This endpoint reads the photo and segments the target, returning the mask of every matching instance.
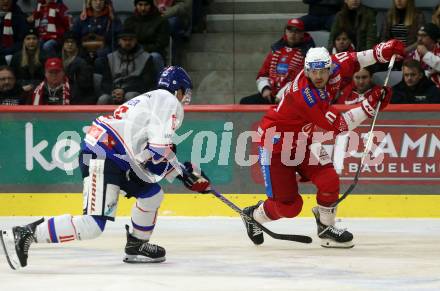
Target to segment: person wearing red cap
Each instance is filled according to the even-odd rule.
[[[62,60],[59,58],[48,58],[45,64],[45,80],[39,84],[36,88],[33,93],[32,100],[32,105],[70,105],[70,97],[71,93],[69,81],[64,72]]]
[[[266,57],[263,64],[258,73],[256,81],[257,87],[259,93],[257,94],[245,97],[240,100],[240,104],[272,104],[278,102],[277,94],[288,82],[293,80],[298,73],[302,70],[304,63],[304,57],[309,48],[314,47],[315,43],[310,35],[304,31],[304,23],[299,19],[294,18],[289,20],[286,24],[283,37],[271,46],[271,51]]]

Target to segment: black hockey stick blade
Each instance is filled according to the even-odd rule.
[[[312,238],[308,236],[303,235],[285,234],[281,234],[273,232],[265,227],[264,226],[247,215],[237,206],[231,201],[224,196],[216,190],[212,189],[213,190],[208,191],[239,214],[246,220],[250,220],[254,223],[263,231],[274,239],[292,241],[302,243],[312,243]]]
[[[252,220],[256,224],[266,233],[274,239],[291,241],[303,243],[312,243],[312,238],[308,236],[302,235],[283,234],[275,233],[271,231],[247,215],[237,206],[231,201],[225,197],[219,192],[213,189],[212,189],[207,192],[212,194],[219,199],[228,206],[238,213],[242,217],[247,220]],[[173,166],[176,168],[177,167],[186,175],[191,175],[186,169],[184,165],[179,163]]]

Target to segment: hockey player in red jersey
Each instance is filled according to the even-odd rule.
[[[382,96],[382,90],[387,91],[379,109],[386,108],[391,96],[391,90],[387,88],[377,90],[356,107],[344,113],[339,112],[331,105],[336,93],[345,82],[351,81],[352,75],[361,68],[378,62],[387,63],[395,53],[399,56],[404,56],[404,44],[397,40],[391,40],[387,42],[377,44],[374,48],[366,51],[349,53],[345,52],[330,56],[326,48],[311,48],[306,55],[304,69],[285,89],[284,96],[279,105],[270,109],[263,118],[258,129],[261,139],[259,150],[259,159],[265,183],[267,199],[253,206],[246,207],[243,211],[260,223],[264,223],[282,218],[294,218],[301,212],[303,202],[298,190],[296,172],[305,180],[310,180],[317,188],[317,206],[312,209],[318,226],[318,233],[323,247],[349,248],[353,246],[353,236],[349,231],[335,227],[336,208],[331,206],[339,197],[339,178],[329,156],[316,140],[314,134],[317,128],[338,133],[352,130],[361,124],[366,119],[375,115],[375,108]],[[261,229],[252,221],[244,219],[249,238],[257,245],[262,244],[264,239]]]

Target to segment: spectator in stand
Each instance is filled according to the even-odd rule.
[[[424,14],[422,12],[415,8],[414,0],[394,0],[393,5],[388,12],[382,27],[381,40],[384,41],[394,38],[402,41],[406,46],[405,50],[406,54],[410,53],[416,48],[417,42],[417,33],[419,29],[425,22]]]
[[[64,70],[67,76],[71,82],[74,82],[78,75],[80,75],[83,68],[87,67],[87,63],[79,55],[79,47],[78,42],[74,34],[68,31],[64,36],[63,44],[61,54],[61,59],[63,60],[63,64]]]
[[[61,0],[38,0],[37,8],[33,11],[32,15],[28,17],[28,22],[33,23],[39,34],[42,48],[46,55],[51,56],[56,56],[59,51],[63,37],[63,34],[70,29],[70,19],[67,13],[68,9]]]
[[[335,37],[332,42],[332,45],[331,50],[328,50],[332,53],[330,54],[334,54],[342,52],[354,52],[356,51],[355,47],[352,42],[353,38],[355,37],[351,34],[351,30],[346,30],[342,28],[341,30],[337,31],[334,32],[334,37]]]
[[[162,16],[168,19],[170,34],[173,40],[172,47],[171,46],[172,54],[172,58],[171,63],[174,64],[179,63],[181,59],[178,54],[181,49],[182,44],[184,38],[188,38],[190,36],[191,28],[192,4],[192,0],[155,0],[158,9]]]
[[[402,81],[393,87],[393,93],[391,103],[398,104],[408,104],[431,103],[440,103],[440,91],[431,80],[428,80],[419,61],[413,60],[406,60],[403,64],[403,76]]]
[[[304,24],[301,19],[290,19],[285,26],[284,36],[278,41],[272,45],[271,51],[266,57],[263,64],[258,73],[256,81],[257,87],[259,93],[257,94],[245,97],[240,100],[240,104],[269,104],[278,103],[282,97],[283,93],[282,89],[288,82],[293,80],[299,72],[303,69],[305,56],[308,49],[316,45],[310,35],[304,31]]]
[[[353,81],[343,89],[341,94],[338,98],[336,102],[338,104],[343,104],[350,105],[358,103],[369,97],[374,91],[382,89],[381,87],[374,84],[372,78],[373,71],[371,66],[361,69],[353,75]]]
[[[64,39],[61,57],[63,61],[63,67],[71,85],[72,98],[71,99],[71,104],[96,104],[97,98],[94,87],[93,78],[93,67],[87,64],[87,62],[79,56],[79,44],[73,33],[68,32],[64,35]]]
[[[63,68],[62,60],[59,58],[48,58],[45,64],[45,80],[38,85],[34,91],[32,97],[32,105],[70,105],[71,93],[70,85],[68,79],[65,74]]]
[[[304,27],[306,31],[310,31],[325,30],[330,31],[335,18],[336,13],[340,10],[344,0],[303,0],[303,3],[308,4],[309,6],[308,14],[301,17],[301,19],[304,23]]]
[[[418,35],[418,43],[417,48],[412,55],[412,58],[421,62],[422,63],[422,67],[425,71],[427,77],[428,77],[435,83],[438,88],[440,88],[440,46],[439,42],[440,36],[440,28],[432,23],[428,23],[420,28]]]
[[[46,56],[40,49],[38,32],[34,28],[30,28],[25,34],[21,51],[17,52],[12,58],[10,66],[14,71],[18,84],[23,87],[23,90],[30,93],[34,90],[37,85],[44,80],[44,64],[46,60]]]
[[[377,42],[376,14],[374,10],[363,5],[361,0],[346,0],[341,10],[336,15],[334,23],[333,23],[329,39],[329,48],[331,48],[333,39],[335,39],[335,33],[342,29],[346,30],[350,30],[350,34],[354,36],[352,39],[353,44],[357,51],[363,51],[372,48]]]
[[[22,46],[22,42],[26,32],[28,29],[28,25],[26,19],[26,15],[22,11],[20,7],[16,4],[16,0],[0,0],[0,30],[1,34],[0,39],[0,58],[10,61],[12,55],[20,50]]]
[[[155,89],[155,73],[153,60],[150,54],[144,51],[142,47],[137,43],[136,32],[126,29],[121,32],[118,37],[119,46],[118,50],[110,54],[106,58],[97,60],[97,72],[103,75],[102,84],[102,94],[98,100],[98,104],[121,104],[147,91]]]
[[[122,22],[115,16],[111,0],[87,0],[85,7],[80,16],[75,19],[72,29],[76,37],[81,43],[87,53],[87,59],[92,65],[96,58],[105,57],[114,50],[117,46],[115,41],[119,32],[122,30]]]
[[[0,66],[0,105],[22,105],[26,104],[28,94],[23,90],[21,86],[16,83],[16,79],[13,70],[6,66]]]
[[[170,34],[168,21],[160,15],[159,11],[154,5],[153,0],[135,0],[135,10],[134,15],[127,18],[124,24],[124,28],[135,31],[137,36],[138,43],[143,47],[146,52],[150,53],[153,59],[156,72],[156,78],[158,77],[160,72],[163,70],[165,62],[165,52],[169,42]]]
[[[440,29],[440,4],[439,4],[435,6],[432,16],[432,23],[433,23],[439,27]]]

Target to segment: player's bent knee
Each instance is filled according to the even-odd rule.
[[[273,201],[273,207],[268,207],[270,212],[271,213],[268,213],[270,218],[274,219],[285,218],[292,218],[298,216],[302,209],[303,203],[303,201],[300,195],[297,195],[294,201],[293,202],[289,202]],[[272,208],[272,211],[270,211],[270,208]]]
[[[161,189],[153,195],[149,197],[141,197],[137,198],[136,206],[141,210],[146,212],[150,212],[155,211],[159,208],[162,202],[164,197],[164,193],[162,189]]]
[[[77,234],[78,240],[86,240],[93,239],[99,237],[103,233],[106,223],[106,219],[102,217],[98,216],[82,215],[84,216],[77,216],[72,218],[72,223],[75,227]]]
[[[282,216],[283,217],[288,218],[292,218],[298,216],[302,209],[303,203],[303,202],[304,201],[300,200],[296,202],[291,204],[285,204],[277,205],[279,209],[279,211]]]

